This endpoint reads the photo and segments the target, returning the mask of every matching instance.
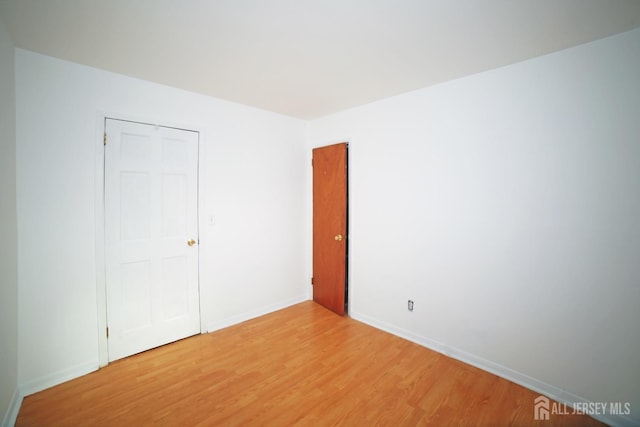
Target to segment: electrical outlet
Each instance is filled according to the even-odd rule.
[[[409,311],[413,311],[414,305],[414,301],[412,300],[408,300],[408,309]]]

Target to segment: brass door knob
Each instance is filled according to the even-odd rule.
[[[343,240],[343,236],[340,234],[337,235],[333,238],[337,241],[341,241]]]
[[[187,241],[187,244],[190,246],[192,246],[196,245],[197,242],[195,241],[197,240],[191,239]]]

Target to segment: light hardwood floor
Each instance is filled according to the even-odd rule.
[[[551,415],[551,420],[536,422],[533,418],[533,401],[538,394],[498,377],[346,317],[340,317],[312,302],[307,302],[216,332],[193,337],[115,362],[103,369],[25,398],[17,420],[17,426],[123,426],[156,425],[211,426],[294,425],[309,426],[342,425],[346,426],[485,425],[593,426],[601,424],[585,415]]]

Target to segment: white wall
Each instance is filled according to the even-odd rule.
[[[96,224],[95,199],[101,197],[96,178],[101,149],[96,137],[102,126],[97,117],[103,112],[165,124],[193,127],[201,130],[200,235],[201,266],[200,285],[205,328],[210,330],[307,298],[306,247],[299,237],[306,231],[306,122],[203,96],[90,68],[17,49],[16,56],[17,166],[18,253],[19,293],[19,359],[18,382],[27,394],[98,367],[98,322],[96,279],[103,267],[96,260]],[[210,213],[214,218],[214,226],[207,225]]]
[[[567,401],[631,402],[634,423],[640,423],[640,30],[627,33],[539,58],[384,100],[313,121],[308,132],[312,147],[342,140],[350,140],[350,263],[351,315]],[[415,311],[407,311],[407,299],[415,300]],[[614,417],[614,421],[624,423],[630,419]]]
[[[16,157],[15,114],[14,47],[4,23],[0,16],[0,421],[1,425],[12,424],[16,415],[15,411],[18,405],[17,370],[18,329],[17,267],[16,200]]]

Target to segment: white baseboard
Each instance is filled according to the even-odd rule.
[[[272,304],[253,310],[233,316],[212,322],[209,322],[206,329],[206,332],[211,332],[231,326],[282,309],[309,300],[308,295],[300,295],[295,297]]]
[[[95,360],[64,369],[24,383],[19,386],[21,396],[27,396],[76,378],[87,374],[94,371],[98,370],[99,366],[98,361]]]
[[[411,332],[363,314],[358,312],[353,312],[350,317],[357,320],[435,351],[503,378],[571,407],[576,403],[585,403],[590,401],[584,398],[504,366],[478,356],[446,345],[440,342]],[[592,415],[595,419],[615,427],[630,427],[640,425],[640,421],[624,415],[606,415]]]
[[[8,408],[0,425],[3,427],[13,427],[17,419],[21,406],[24,397],[20,394],[18,386],[16,387],[13,394]]]

